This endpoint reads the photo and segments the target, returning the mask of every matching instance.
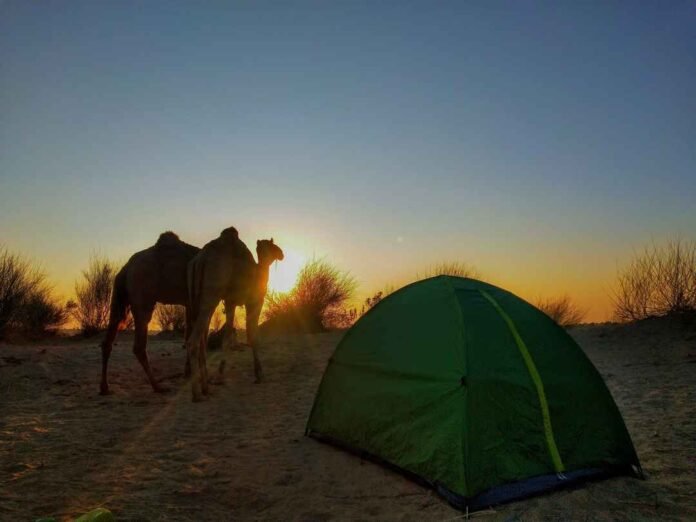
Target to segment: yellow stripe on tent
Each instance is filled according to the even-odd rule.
[[[493,306],[505,321],[512,335],[523,358],[529,373],[536,388],[540,404],[543,420],[545,436],[549,452],[551,458],[556,472],[560,473],[564,471],[564,466],[557,448],[552,428],[548,404],[546,397],[542,380],[539,374],[533,359],[512,320],[493,297],[484,290],[478,290]]]

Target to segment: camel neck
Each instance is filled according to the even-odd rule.
[[[260,260],[258,264],[257,281],[258,289],[265,293],[267,289],[267,287],[269,276],[269,272],[270,266],[273,261],[264,260]]]

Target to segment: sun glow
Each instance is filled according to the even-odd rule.
[[[294,250],[283,249],[284,255],[284,260],[275,262],[270,268],[269,273],[269,280],[268,284],[269,290],[280,292],[288,292],[293,288],[296,282],[298,274],[306,262],[306,258]]]

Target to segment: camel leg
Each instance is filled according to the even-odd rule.
[[[204,320],[200,314],[194,323],[190,337],[186,342],[187,352],[187,363],[189,363],[189,368],[191,377],[192,399],[195,402],[202,401],[202,394],[200,376],[199,359],[198,354],[202,337],[201,324]]]
[[[190,336],[192,331],[193,323],[192,313],[188,306],[186,309],[185,317],[186,317],[184,340],[185,338],[184,347],[186,354],[186,359],[184,375],[185,378],[189,378],[191,375],[191,368],[190,359],[187,347],[187,342]]]
[[[206,331],[209,326],[210,319],[215,308],[215,304],[201,305],[196,318],[193,323],[190,335],[186,342],[188,360],[190,361],[192,396],[192,401],[197,402],[203,400],[202,377],[201,373],[204,369],[201,365],[201,360],[200,355],[202,343],[206,340]]]
[[[209,395],[209,381],[207,369],[207,356],[208,330],[209,326],[203,333],[203,339],[199,348],[199,364],[201,375],[201,390],[204,395]]]
[[[224,306],[225,310],[225,315],[226,321],[222,345],[223,351],[234,347],[237,343],[237,337],[236,330],[234,326],[234,320],[236,309],[236,305],[230,304],[226,301]]]
[[[255,383],[260,383],[263,378],[263,373],[257,350],[257,341],[258,323],[263,302],[259,303],[251,303],[246,305],[246,318],[247,342],[251,347],[253,357],[255,378]]]
[[[107,375],[108,371],[108,364],[114,342],[121,322],[110,320],[107,330],[105,338],[101,344],[102,360],[102,369],[100,389],[100,395],[107,395],[111,394],[108,383]]]
[[[152,387],[155,392],[160,393],[168,391],[168,389],[159,385],[156,380],[150,366],[146,348],[147,340],[148,325],[151,318],[154,305],[145,308],[134,316],[135,330],[135,337],[133,351],[144,370]]]

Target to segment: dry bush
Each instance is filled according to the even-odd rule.
[[[580,308],[572,302],[571,298],[567,294],[559,297],[546,299],[537,300],[536,307],[543,311],[557,323],[562,326],[570,326],[580,324],[584,319],[587,314],[586,310]]]
[[[0,335],[3,335],[17,318],[21,308],[31,294],[41,283],[41,275],[31,266],[29,262],[3,248],[0,254]]]
[[[87,269],[82,271],[83,280],[75,282],[75,288],[76,300],[68,303],[68,309],[79,325],[81,332],[85,335],[91,335],[103,330],[108,326],[111,296],[114,279],[117,272],[116,265],[105,258],[92,256]]]
[[[480,279],[480,274],[477,269],[467,263],[454,261],[455,262],[444,262],[433,265],[427,268],[423,274],[416,274],[416,281],[425,279],[441,275],[455,276],[458,277]]]
[[[389,285],[384,287],[384,289],[377,292],[371,296],[367,297],[362,305],[361,310],[359,315],[362,316],[384,299],[395,291],[395,286]]]
[[[358,312],[356,308],[342,308],[328,310],[324,319],[324,324],[327,329],[343,329],[348,328],[358,319]]]
[[[213,351],[222,349],[223,341],[227,330],[226,319],[226,310],[221,302],[216,308],[211,317],[209,325],[209,333],[207,343],[207,349]],[[237,315],[240,309],[244,313],[244,307],[237,307]],[[239,324],[239,322],[235,320],[235,324]]]
[[[275,322],[279,322],[284,321],[289,322],[289,317],[296,313],[295,308],[295,301],[291,291],[285,293],[270,290],[267,293],[264,304],[263,315],[265,326],[266,327]]]
[[[18,255],[12,254],[3,248],[0,252],[0,338],[7,334],[10,329],[19,331],[25,335],[34,336],[41,335],[52,329],[57,328],[66,321],[65,312],[52,295],[51,287],[46,283],[44,274]]]
[[[209,325],[209,330],[214,331],[220,331],[226,322],[226,317],[225,308],[221,302],[216,308],[211,317]]]
[[[365,300],[363,305],[361,309],[361,315],[364,315],[368,311],[378,304],[385,297],[382,291],[379,291],[372,295],[373,296],[368,296]]]
[[[180,333],[184,333],[186,326],[186,311],[184,306],[178,305],[158,304],[155,309],[154,316],[162,331],[166,331]]]
[[[627,267],[619,271],[617,278],[617,286],[613,298],[615,307],[614,314],[619,321],[634,321],[654,317],[696,314],[696,242],[677,239],[662,246],[652,245],[634,257]]]
[[[40,336],[53,333],[65,323],[68,315],[66,310],[52,294],[52,288],[46,285],[42,285],[32,292],[22,307],[19,316],[20,328],[25,335],[32,337]]]
[[[286,331],[316,332],[338,327],[342,327],[357,318],[357,312],[346,310],[344,306],[354,293],[356,286],[354,278],[322,260],[314,260],[307,263],[299,273],[296,285],[291,292],[284,294],[272,292],[267,295],[265,313],[265,328]]]

